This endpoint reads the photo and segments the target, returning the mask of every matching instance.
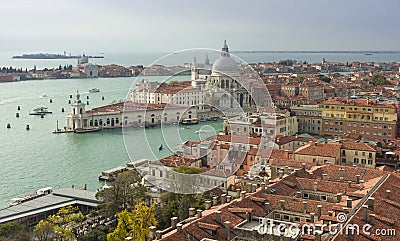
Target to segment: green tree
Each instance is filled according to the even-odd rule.
[[[159,222],[158,228],[163,229],[169,227],[170,223],[170,219],[173,217],[178,217],[179,221],[188,218],[188,209],[192,207],[196,209],[204,209],[204,202],[208,194],[202,194],[198,195],[192,194],[187,194],[167,193],[166,195],[162,196],[161,200],[157,207],[157,219]]]
[[[144,200],[146,189],[141,183],[141,176],[136,170],[124,172],[118,175],[112,186],[101,191],[96,194],[98,199],[102,200],[102,204],[100,206],[101,210],[105,215],[110,217],[115,215],[119,211],[133,207],[138,201]]]
[[[156,215],[155,210],[155,206],[154,204],[150,206],[146,206],[144,202],[139,202],[139,203],[135,205],[135,207],[132,212],[132,223],[133,223],[131,232],[130,233],[133,238],[133,240],[144,241],[148,240],[149,238],[149,234],[148,229],[150,226],[154,226],[157,225]]]
[[[198,174],[202,172],[201,168],[189,166],[184,165],[180,165],[182,166],[179,166],[173,169],[173,171],[180,173],[187,174]]]
[[[300,83],[303,82],[304,78],[303,76],[297,76],[293,78],[293,81],[296,82]]]
[[[376,74],[372,76],[371,83],[376,86],[385,85],[391,84],[390,83],[390,81],[386,79],[383,75],[379,74]]]
[[[101,225],[94,228],[88,233],[81,238],[81,241],[107,241],[107,234],[111,232],[113,232],[111,231],[109,226]]]
[[[16,222],[9,222],[11,223],[7,223],[0,225],[0,240],[9,240],[7,239],[18,241],[26,241],[31,240],[30,235],[28,228],[24,225]]]
[[[166,85],[170,86],[173,86],[179,83],[179,81],[175,80],[173,80],[167,83],[169,84]]]
[[[138,202],[133,208],[132,212],[125,210],[117,214],[118,218],[118,223],[116,229],[111,233],[107,234],[107,241],[123,241],[127,237],[131,237],[134,239],[132,240],[145,241],[149,239],[148,227],[152,226],[157,225],[157,221],[155,215],[155,205],[148,206],[143,202]]]
[[[41,220],[34,228],[34,239],[40,241],[51,241],[53,236],[54,236],[54,225],[49,222],[50,221],[45,220]]]

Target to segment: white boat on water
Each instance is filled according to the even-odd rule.
[[[90,89],[89,92],[92,93],[97,93],[101,91],[97,88],[92,88],[94,89]]]
[[[31,111],[29,114],[30,115],[39,115],[52,114],[52,112],[47,110],[49,109],[46,107],[37,107],[39,108],[35,108],[32,113]]]

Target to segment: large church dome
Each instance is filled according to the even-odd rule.
[[[232,73],[237,73],[238,71],[238,65],[234,59],[230,57],[229,50],[228,52],[228,47],[225,40],[222,50],[221,55],[214,63],[212,67],[212,71],[213,73],[218,72],[227,74]]]

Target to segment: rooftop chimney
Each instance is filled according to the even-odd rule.
[[[229,195],[227,195],[226,198],[226,202],[229,203],[231,202],[231,198],[233,198]]]
[[[317,205],[317,216],[318,220],[320,220],[322,213],[322,205]]]
[[[372,225],[376,224],[375,223],[375,214],[369,214],[369,223]]]
[[[340,181],[344,181],[344,169],[342,168],[339,169]]]
[[[367,203],[368,207],[370,210],[374,210],[374,202],[375,198],[371,197],[369,197]]]
[[[341,202],[342,197],[342,193],[338,193],[337,195],[336,193],[337,202]]]
[[[265,208],[267,213],[269,213],[271,211],[271,207],[269,202],[265,202]]]
[[[177,225],[178,219],[177,217],[172,217],[171,220],[171,228],[174,229],[175,229]]]
[[[241,189],[236,189],[236,198],[239,198],[240,197]]]
[[[347,206],[346,204],[347,208],[352,208],[352,199],[351,198],[347,198],[346,203],[347,201]]]
[[[241,199],[245,199],[246,193],[246,191],[242,191],[241,194]]]
[[[303,201],[303,213],[306,214],[307,212],[307,202],[305,201]]]
[[[314,182],[313,185],[314,192],[317,191],[318,183],[316,182]]]
[[[305,170],[306,170],[306,163],[302,163],[302,169]]]
[[[182,232],[182,226],[184,226],[180,223],[178,223],[177,226],[177,232],[178,234]]]
[[[315,213],[310,213],[310,219],[311,223],[315,223]]]
[[[356,183],[359,184],[360,182],[360,175],[356,175]]]
[[[322,179],[326,181],[328,181],[328,174],[325,173],[321,175],[324,177]]]
[[[156,237],[156,228],[155,226],[151,226],[150,228],[149,226],[149,238],[150,240],[154,240]]]
[[[229,241],[230,241],[230,223],[229,221],[225,221],[224,223],[226,236],[226,240]]]
[[[188,210],[189,218],[194,217],[195,213],[195,208],[189,208]]]
[[[300,191],[298,191],[297,190],[296,195],[297,198],[301,198],[302,196]]]
[[[360,190],[363,190],[364,188],[364,180],[360,180]]]
[[[217,206],[218,204],[218,197],[214,196],[212,200],[212,204],[213,206]]]
[[[390,190],[386,190],[386,198],[391,199],[391,191]]]
[[[216,216],[215,220],[217,223],[221,223],[221,211],[217,210],[218,211],[215,211]]]
[[[203,210],[199,209],[197,211],[196,209],[197,217],[198,218],[202,218],[202,211]]]
[[[221,197],[221,204],[225,204],[226,202],[226,194],[222,194]]]
[[[362,205],[362,217],[364,222],[368,222],[368,206],[366,205]]]
[[[285,200],[280,200],[280,209],[283,210],[284,210],[285,202]]]
[[[205,203],[205,209],[207,210],[211,208],[212,204],[210,200],[206,200]]]
[[[162,231],[161,230],[157,230],[156,233],[156,238],[159,240],[163,239],[162,238]]]

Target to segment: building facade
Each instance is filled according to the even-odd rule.
[[[322,134],[332,136],[343,136],[346,134],[354,134],[362,136],[364,139],[377,142],[383,144],[388,143],[396,138],[397,130],[397,116],[395,104],[381,104],[371,100],[365,99],[345,99],[343,98],[324,101],[319,106],[322,113]]]

